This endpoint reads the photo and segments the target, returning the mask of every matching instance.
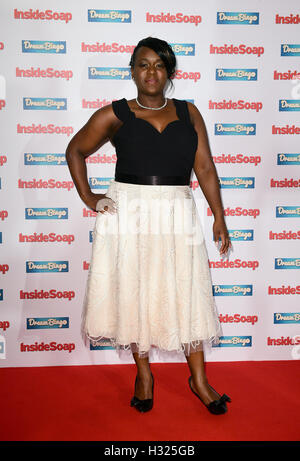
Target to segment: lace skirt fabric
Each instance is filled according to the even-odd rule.
[[[82,335],[96,345],[110,345],[118,349],[127,349],[133,352],[138,352],[140,357],[147,356],[152,346],[165,351],[180,351],[188,355],[203,348],[203,342],[217,342],[220,335],[220,327],[212,290],[212,283],[203,231],[192,192],[188,186],[152,185],[143,185],[124,183],[112,180],[105,195],[116,202],[117,214],[97,214],[93,234],[92,251],[86,286],[82,316]]]

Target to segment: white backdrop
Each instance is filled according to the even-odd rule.
[[[178,69],[174,80],[175,90],[165,96],[190,100],[196,104],[206,123],[212,153],[219,175],[227,225],[232,239],[233,251],[228,261],[222,264],[213,242],[211,213],[193,174],[191,185],[205,232],[216,301],[223,329],[220,346],[206,350],[206,361],[290,360],[299,358],[300,231],[299,174],[300,47],[299,34],[300,21],[298,1],[178,1],[152,2],[149,8],[141,1],[85,2],[77,0],[30,1],[1,1],[0,38],[0,115],[1,127],[0,150],[0,367],[133,363],[132,356],[127,351],[118,355],[114,349],[92,349],[80,336],[81,311],[92,244],[91,239],[95,216],[80,199],[72,182],[64,156],[68,142],[97,108],[123,97],[130,99],[136,96],[136,88],[130,77],[129,60],[134,47],[140,39],[151,35],[169,41],[177,55]],[[116,158],[113,146],[107,144],[87,160],[88,174],[93,192],[104,192],[114,175]],[[183,354],[163,353],[153,349],[150,358],[151,362],[186,361]]]

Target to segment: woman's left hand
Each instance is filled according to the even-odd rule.
[[[213,226],[213,230],[214,240],[216,245],[218,244],[220,237],[222,242],[221,247],[219,251],[220,255],[225,254],[226,254],[229,248],[232,248],[232,246],[228,232],[224,219],[225,218],[215,218],[215,220]]]

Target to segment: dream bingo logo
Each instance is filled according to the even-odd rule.
[[[215,284],[217,285],[213,285],[213,295],[216,296],[252,296],[253,294],[253,286],[252,284],[230,285],[219,285]]]
[[[27,329],[51,329],[58,328],[60,329],[65,328],[69,328],[69,317],[48,317],[44,318],[27,318],[26,321]]]
[[[25,53],[44,53],[61,54],[65,54],[66,52],[66,41],[58,41],[36,40],[22,40],[22,52]]]
[[[276,206],[276,218],[289,218],[300,217],[300,206]]]
[[[278,154],[277,155],[277,165],[300,165],[300,153],[280,153]]]
[[[56,98],[36,97],[24,97],[23,100],[23,109],[26,110],[67,110],[67,99],[65,98]]]
[[[255,187],[255,178],[253,177],[219,177],[219,183],[221,188],[228,189],[236,189],[234,188],[243,189],[251,189]]]
[[[113,178],[95,177],[90,177],[88,180],[90,188],[95,189],[107,189],[109,186],[112,179],[115,179]]]
[[[131,10],[104,10],[92,9],[88,9],[88,22],[101,22],[124,23],[130,23],[131,21],[132,14]]]
[[[65,156],[65,154],[61,153],[25,153],[24,156],[24,165],[65,165],[67,164]]]
[[[64,219],[68,219],[68,208],[25,208],[25,219],[27,220],[38,219],[56,219],[60,220]]]
[[[69,262],[67,261],[26,261],[26,273],[56,273],[69,272]]]
[[[279,111],[300,111],[300,100],[298,99],[299,100],[293,99],[295,100],[284,99],[280,99],[279,102]]]
[[[217,68],[216,71],[216,80],[219,81],[257,81],[257,69],[252,69],[222,68]]]
[[[254,230],[252,229],[240,229],[230,230],[228,229],[229,236],[231,241],[253,241],[254,239]]]
[[[256,135],[256,124],[254,123],[236,123],[238,124],[230,123],[217,123],[213,126],[215,126],[215,130],[214,134],[217,135],[243,135],[247,136]]]
[[[217,12],[217,24],[236,25],[258,25],[259,23],[259,13],[257,12]]]
[[[129,67],[127,68],[111,67],[88,67],[88,78],[91,79],[106,79],[123,80],[127,80],[131,79],[131,72]]]
[[[300,44],[281,44],[281,56],[298,57],[300,56]]]
[[[290,313],[284,312],[286,313],[274,313],[274,317],[273,322],[275,324],[300,324],[300,312],[296,312]]]
[[[219,339],[219,343],[217,344],[213,344],[213,347],[252,347],[252,336],[221,336]]]
[[[274,263],[274,269],[300,269],[300,258],[283,258],[277,257],[279,258],[275,258]]]

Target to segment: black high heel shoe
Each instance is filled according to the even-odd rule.
[[[231,398],[224,394],[217,400],[211,402],[207,405],[206,405],[198,394],[193,390],[191,386],[191,382],[192,376],[190,376],[188,380],[189,384],[189,386],[192,391],[201,401],[206,407],[210,413],[217,415],[223,414],[227,412],[227,407],[226,402],[231,402]],[[217,393],[213,387],[209,385],[212,390]]]
[[[153,398],[154,378],[151,372],[152,380],[152,398],[150,399],[142,399],[144,400],[139,399],[135,396],[131,399],[131,403],[130,405],[135,407],[138,411],[142,412],[146,412],[152,409],[153,405]],[[136,390],[136,386],[137,378],[136,376],[135,384],[135,388]]]

